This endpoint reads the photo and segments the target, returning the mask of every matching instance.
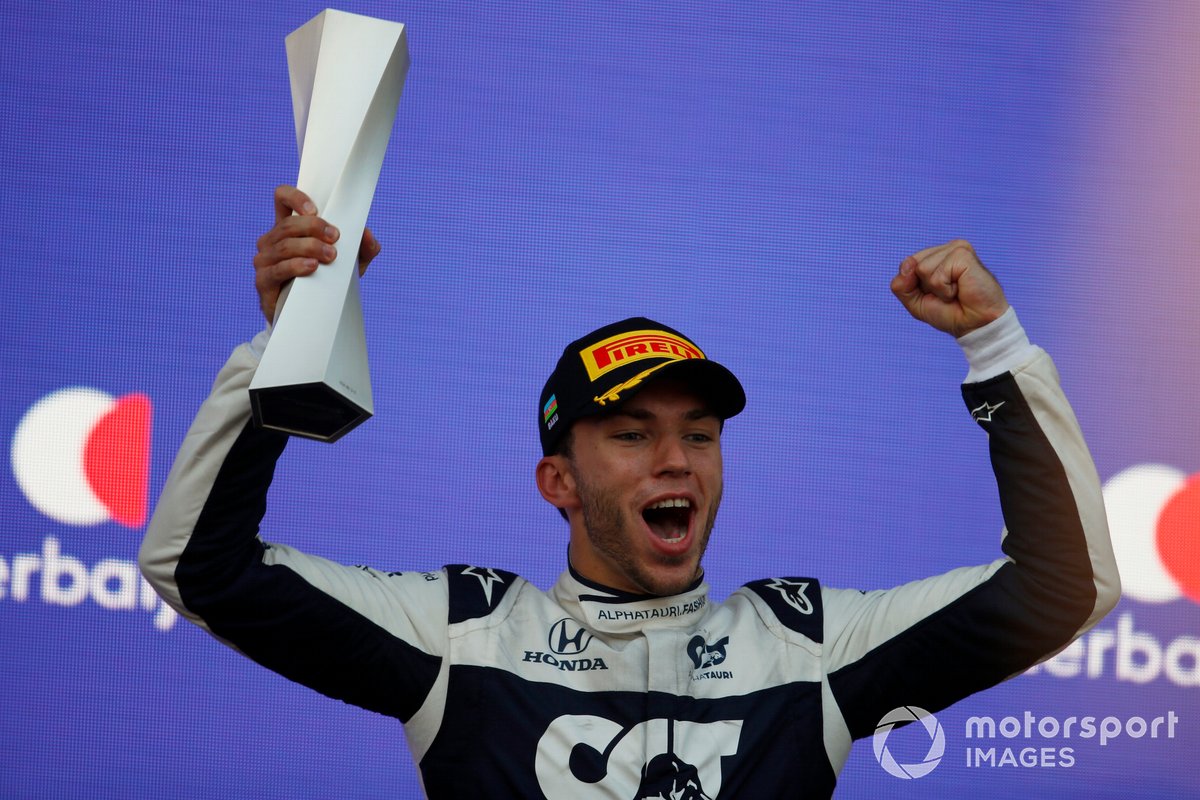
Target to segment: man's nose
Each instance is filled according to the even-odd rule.
[[[656,472],[660,474],[685,474],[690,473],[690,457],[684,441],[677,436],[662,436],[656,444],[655,453],[655,464]]]

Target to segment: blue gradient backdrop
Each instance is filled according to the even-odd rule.
[[[265,530],[269,537],[342,561],[416,570],[469,559],[550,584],[565,562],[566,527],[534,490],[536,397],[563,344],[601,322],[642,313],[684,330],[744,380],[750,404],[726,429],[727,490],[706,567],[717,597],[768,573],[815,574],[831,585],[879,588],[996,556],[1001,523],[982,436],[962,407],[957,387],[966,369],[952,341],[909,320],[886,287],[905,254],[954,237],[968,237],[1003,282],[1033,339],[1054,354],[1105,479],[1141,461],[1198,470],[1196,322],[1197,99],[1196,9],[1182,1],[1135,14],[1121,3],[439,2],[407,3],[347,2],[342,9],[407,22],[412,65],[370,223],[385,247],[363,287],[378,416],[333,447],[294,441],[281,465]],[[156,497],[191,416],[229,350],[261,328],[249,267],[256,237],[271,224],[271,186],[294,179],[297,167],[283,37],[323,8],[319,3],[130,3],[10,2],[5,14],[9,46],[0,50],[0,214],[6,238],[0,432],[10,444],[22,416],[40,398],[67,385],[149,395],[154,406],[149,497]],[[24,601],[0,592],[0,797],[419,797],[399,723],[328,700],[264,671],[182,622],[159,632],[148,614],[44,603],[36,590]],[[1196,793],[1200,716],[1196,686],[1119,680],[1112,664],[1097,678],[1026,675],[942,713],[948,755],[935,773],[914,782],[889,777],[860,742],[842,776],[838,797],[1183,797]],[[1074,767],[966,767],[965,718],[1024,714],[1180,716],[1175,738],[1044,744],[1075,746]],[[38,513],[7,468],[0,472],[0,559],[41,552],[48,536],[83,564],[134,558],[141,531],[113,523],[73,528]],[[1197,631],[1200,608],[1186,599],[1153,607],[1126,599],[1119,610],[1162,644]],[[919,760],[926,743],[896,739]]]

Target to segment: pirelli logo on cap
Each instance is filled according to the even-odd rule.
[[[584,363],[590,380],[594,381],[613,369],[642,359],[655,358],[672,360],[705,359],[705,354],[693,344],[681,337],[659,330],[645,330],[622,333],[604,340],[581,351],[580,355]]]

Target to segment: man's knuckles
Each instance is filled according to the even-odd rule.
[[[322,261],[332,261],[336,254],[335,248],[316,237],[289,237],[276,243],[272,249],[276,259],[280,261],[293,258],[310,258]]]

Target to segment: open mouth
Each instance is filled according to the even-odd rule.
[[[651,532],[665,543],[672,544],[680,542],[687,537],[693,512],[691,501],[685,498],[672,498],[655,502],[643,510],[642,515]]]

